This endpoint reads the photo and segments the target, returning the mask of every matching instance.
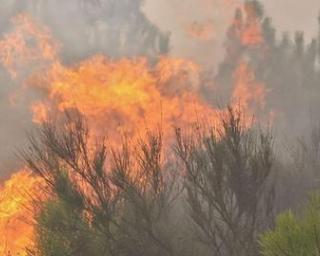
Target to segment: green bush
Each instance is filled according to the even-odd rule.
[[[264,234],[261,239],[262,253],[265,256],[313,256],[320,255],[320,195],[313,194],[310,198],[308,205],[301,216],[297,216],[290,211],[282,214],[277,219],[275,229]]]

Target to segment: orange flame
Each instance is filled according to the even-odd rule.
[[[242,109],[246,110],[248,114],[253,115],[253,110],[258,109],[262,109],[265,104],[265,99],[266,91],[265,86],[261,83],[256,81],[255,76],[253,72],[249,67],[247,63],[241,62],[238,67],[235,71],[234,76],[235,84],[233,93],[232,98],[232,105],[237,106],[235,105],[240,105]]]
[[[21,15],[13,20],[16,27],[14,31],[6,36],[0,43],[0,61],[12,76],[17,77],[26,65],[37,67],[29,71],[28,82],[45,93],[45,97],[33,103],[31,107],[34,122],[41,123],[47,119],[51,113],[58,114],[69,108],[76,108],[87,117],[91,129],[96,136],[104,135],[103,127],[107,127],[110,139],[117,141],[120,133],[124,132],[134,139],[140,136],[141,128],[154,129],[160,125],[167,139],[171,138],[172,126],[189,126],[204,118],[214,125],[218,123],[217,115],[225,110],[217,110],[211,105],[202,100],[197,93],[200,84],[201,70],[199,66],[188,60],[166,57],[160,57],[156,65],[149,64],[147,59],[143,58],[115,60],[111,60],[103,56],[95,56],[72,66],[66,66],[58,59],[57,45],[52,39],[47,29],[36,25],[31,19],[26,16]],[[33,236],[33,227],[30,223],[19,221],[23,219],[30,220],[33,214],[24,207],[32,204],[31,197],[19,192],[25,189],[32,195],[37,195],[37,187],[40,181],[24,170],[13,176],[0,191],[0,252],[6,253],[26,255],[25,246],[32,246]],[[253,74],[247,64],[241,63],[235,74],[235,89],[232,100],[233,105],[241,105],[245,111],[251,113],[252,102],[263,104],[265,91],[262,85],[256,82]],[[38,70],[39,64],[42,71]]]
[[[39,122],[45,121],[50,113],[62,112],[71,108],[77,109],[86,116],[93,131],[97,136],[101,135],[101,128],[107,123],[109,135],[112,140],[119,140],[118,134],[124,132],[133,139],[141,135],[138,131],[144,128],[152,130],[160,126],[164,132],[169,134],[173,125],[183,125],[196,123],[199,117],[203,113],[210,117],[216,117],[214,109],[199,98],[195,92],[199,84],[199,67],[190,61],[175,58],[161,57],[156,66],[150,66],[145,58],[131,59],[125,59],[114,61],[102,56],[95,56],[72,67],[67,67],[57,63],[42,77],[33,76],[33,85],[38,79],[39,86],[47,91],[49,97],[32,105],[32,109],[34,116],[34,121]],[[212,122],[216,121],[212,118]]]
[[[10,33],[6,35],[0,43],[0,62],[9,72],[12,77],[16,77],[19,71],[21,72],[27,69],[25,68],[31,64],[37,64],[55,60],[57,57],[57,50],[58,46],[54,43],[48,30],[41,26],[36,25],[30,17],[26,15],[19,15],[12,19],[12,21],[15,29]]]
[[[263,32],[262,30],[261,23],[254,7],[251,3],[244,4],[244,8],[239,8],[242,12],[246,14],[246,22],[244,23],[242,19],[236,18],[233,21],[233,26],[234,26],[236,30],[234,32],[235,34],[239,39],[242,45],[246,46],[255,47],[262,46],[264,42]]]
[[[5,182],[3,187],[0,187],[0,255],[19,255],[23,256],[26,255],[25,247],[31,247],[33,244],[33,228],[31,224],[33,220],[32,212],[30,208],[32,206],[33,198],[38,192],[38,187],[41,183],[40,178],[34,177],[27,171],[23,170],[13,175],[9,180]]]

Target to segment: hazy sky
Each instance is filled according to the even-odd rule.
[[[280,29],[285,30],[294,30],[296,29],[305,31],[306,35],[313,36],[316,32],[318,28],[317,25],[317,17],[320,11],[320,0],[263,0],[262,2],[265,4],[266,10],[269,15],[273,17],[273,21]]]
[[[146,0],[145,10],[149,18],[163,30],[167,30],[172,32],[171,38],[172,52],[175,55],[191,58],[199,62],[206,64],[217,64],[223,53],[221,46],[225,33],[225,29],[230,22],[236,2],[240,2],[242,0]],[[267,15],[272,17],[273,22],[280,33],[286,31],[293,32],[297,30],[303,30],[308,38],[317,35],[318,23],[317,17],[320,10],[320,0],[262,0]],[[205,24],[208,28],[213,30],[213,34],[209,36],[209,40],[200,40],[197,38],[191,38],[187,31],[188,27],[193,24]],[[225,5],[229,2],[229,7]]]

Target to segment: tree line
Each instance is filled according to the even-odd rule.
[[[289,133],[289,142],[275,136],[274,132],[263,129],[257,125],[247,129],[243,124],[243,113],[231,108],[225,116],[221,116],[221,126],[203,130],[200,124],[190,132],[187,127],[176,127],[173,145],[164,145],[161,130],[148,132],[145,137],[133,145],[125,138],[120,147],[114,148],[101,138],[92,147],[90,130],[84,117],[77,113],[67,113],[62,123],[45,123],[30,140],[30,147],[20,154],[31,170],[45,179],[47,199],[43,202],[35,201],[36,217],[36,247],[28,249],[31,256],[80,256],[173,255],[255,256],[320,255],[320,200],[317,192],[319,175],[320,129],[318,125],[309,125],[310,116],[315,117],[320,100],[319,80],[320,34],[307,44],[302,33],[298,31],[292,39],[287,33],[279,38],[270,18],[266,17],[262,5],[257,1],[245,1],[254,14],[238,9],[233,22],[228,31],[225,44],[226,54],[214,79],[229,95],[233,84],[232,77],[238,63],[245,59],[253,70],[258,80],[264,82],[268,89],[267,109],[272,109],[282,114],[275,126]],[[258,45],[244,45],[236,31],[250,22],[252,15],[261,28],[263,43]],[[156,35],[159,31],[145,29],[143,35]],[[168,43],[167,39],[163,42],[167,51]],[[154,37],[146,42],[154,44]],[[125,6],[130,4],[123,0]]]

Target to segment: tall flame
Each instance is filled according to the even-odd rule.
[[[119,134],[124,132],[134,139],[140,135],[141,128],[154,129],[160,125],[165,134],[167,139],[171,138],[172,126],[181,126],[194,124],[200,119],[205,117],[212,125],[217,125],[217,115],[225,110],[218,110],[206,102],[197,94],[201,80],[201,70],[199,66],[189,60],[167,57],[160,57],[157,65],[151,65],[146,58],[112,60],[104,56],[95,56],[76,64],[69,66],[64,65],[58,58],[57,45],[46,28],[37,25],[27,16],[21,15],[12,20],[15,26],[14,31],[6,35],[0,43],[0,61],[13,77],[19,76],[21,71],[25,72],[25,66],[32,67],[28,71],[28,78],[25,82],[30,90],[39,89],[43,92],[44,96],[31,104],[30,108],[33,113],[33,120],[37,123],[43,123],[52,114],[58,114],[67,109],[76,108],[87,117],[90,127],[96,136],[104,135],[106,127],[110,139],[117,141]],[[42,182],[25,171],[21,171],[12,177],[0,190],[0,253],[4,254],[9,252],[15,255],[26,255],[25,247],[32,246],[33,236],[33,226],[28,222],[20,221],[32,219],[32,213],[27,209],[32,203],[32,197],[38,194],[37,186]],[[235,106],[240,104],[246,112],[252,113],[252,103],[263,104],[265,91],[263,86],[257,82],[247,63],[241,63],[234,75],[235,87],[231,104]],[[260,39],[254,37],[253,42],[257,43]],[[22,192],[28,190],[28,194]]]
[[[243,109],[250,115],[255,114],[251,111],[264,108],[265,102],[266,89],[264,85],[256,80],[254,73],[246,62],[241,62],[237,68],[234,73],[234,89],[232,97],[232,102],[234,106],[239,105]]]
[[[37,193],[38,187],[41,183],[40,178],[34,177],[27,170],[23,170],[13,175],[1,188],[0,186],[0,255],[19,255],[23,256],[26,255],[26,247],[31,247],[33,244],[33,228],[32,223],[33,213],[31,208],[33,200],[33,196]]]
[[[35,103],[32,108],[35,121],[40,122],[47,118],[49,112],[63,111],[71,108],[75,108],[85,115],[93,129],[97,128],[94,132],[98,132],[103,126],[107,124],[109,132],[115,132],[109,136],[114,139],[119,132],[126,132],[133,138],[141,128],[153,129],[160,125],[164,132],[168,132],[173,125],[194,124],[202,112],[209,116],[214,116],[214,111],[211,106],[202,101],[195,93],[199,77],[198,68],[195,64],[185,60],[162,57],[154,68],[149,66],[145,58],[135,59],[124,59],[117,61],[113,61],[101,56],[95,56],[72,67],[66,67],[60,64],[52,67],[45,76],[46,84],[41,78],[42,84],[48,93],[48,97],[44,100]]]

